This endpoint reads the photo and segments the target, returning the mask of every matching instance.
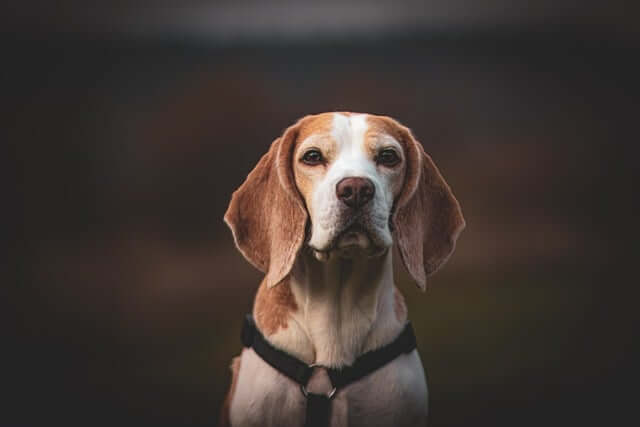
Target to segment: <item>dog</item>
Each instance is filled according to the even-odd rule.
[[[425,425],[428,411],[427,384],[417,349],[402,354],[358,380],[336,390],[329,374],[358,363],[359,358],[396,340],[408,323],[407,309],[402,295],[394,284],[392,262],[394,242],[409,274],[423,292],[427,277],[438,270],[450,256],[465,222],[458,202],[432,160],[409,129],[390,117],[346,112],[332,112],[306,116],[285,130],[246,178],[245,182],[234,192],[224,218],[242,255],[265,275],[256,294],[253,310],[255,328],[268,346],[309,367],[312,373],[307,384],[298,384],[267,361],[250,346],[231,362],[232,382],[221,413],[221,424],[235,426],[309,426],[310,393],[327,398],[326,424],[332,426],[380,426]]]

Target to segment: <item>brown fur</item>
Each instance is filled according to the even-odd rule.
[[[403,263],[412,277],[421,289],[426,289],[426,279],[443,265],[454,250],[457,237],[465,225],[460,206],[454,195],[430,157],[408,129],[390,117],[369,115],[368,120],[369,128],[366,136],[372,139],[375,135],[387,133],[403,145],[406,159],[404,187],[395,203],[393,218],[395,237]]]
[[[268,152],[263,156],[242,185],[234,193],[224,218],[232,231],[237,247],[250,263],[266,274],[265,280],[267,287],[275,286],[288,274],[303,243],[307,218],[307,211],[295,185],[291,165],[294,146],[298,136],[300,121],[286,130],[283,136],[273,142]]]
[[[271,288],[267,287],[264,281],[260,286],[257,293],[254,306],[254,316],[257,324],[262,333],[266,335],[271,335],[281,328],[286,329],[290,312],[298,309],[296,302],[289,283],[289,279],[287,276],[278,286]]]
[[[230,418],[230,412],[231,404],[236,387],[237,383],[237,379],[239,372],[241,360],[240,356],[233,358],[230,367],[232,374],[232,379],[230,389],[224,401],[221,411],[219,421],[219,427],[231,427]]]
[[[382,116],[372,116],[368,115],[367,120],[368,128],[364,136],[365,144],[365,148],[371,158],[375,158],[383,145],[381,140],[381,136],[387,135],[399,142],[404,149],[404,154],[405,160],[410,154],[407,149],[407,145],[403,136],[398,129],[399,124],[390,118]],[[407,167],[402,167],[402,175],[402,179],[393,181],[392,193],[395,200],[401,192],[404,185],[406,185],[404,178]],[[399,165],[395,167],[401,167],[400,163]]]
[[[407,165],[404,188],[396,203],[393,221],[395,237],[403,263],[422,291],[426,289],[426,278],[435,272],[443,265],[454,250],[457,237],[465,225],[460,206],[454,195],[430,157],[424,151],[423,147],[413,136],[408,128],[396,123],[398,134],[402,137],[407,155]]]
[[[402,131],[402,126],[398,122],[391,118],[386,116],[380,116],[368,115],[367,120],[368,128],[365,137],[366,139],[373,138],[377,135],[386,134],[392,137],[402,144],[405,140],[405,136]]]
[[[296,185],[293,169],[295,149],[298,143],[311,135],[331,132],[332,113],[323,113],[305,117],[287,129],[282,136],[273,142],[268,152],[263,156],[242,185],[234,193],[224,218],[232,231],[237,247],[250,263],[266,274],[267,287],[275,286],[288,274],[302,245],[305,235],[305,228],[308,216],[304,202]]]
[[[333,120],[333,113],[322,113],[315,115],[307,116],[300,121],[299,141],[302,141],[312,135],[326,134],[329,135],[331,131]]]
[[[302,196],[308,211],[312,213],[311,209],[310,198],[313,187],[313,181],[309,175],[325,174],[326,168],[324,164],[314,166],[304,165],[300,160],[306,150],[312,147],[320,149],[324,157],[330,162],[335,154],[335,142],[333,138],[330,134],[333,120],[332,114],[325,113],[314,116],[309,116],[301,123],[298,141],[294,150],[294,155],[292,167],[295,179],[295,183],[299,191]],[[313,144],[302,149],[299,149],[300,143],[310,136],[322,136],[314,140]]]

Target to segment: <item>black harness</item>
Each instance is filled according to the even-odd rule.
[[[334,388],[328,394],[318,394],[307,392],[306,386],[313,372],[315,364],[309,365],[270,344],[256,327],[253,317],[249,313],[245,318],[241,335],[243,346],[251,348],[266,362],[274,368],[300,385],[303,394],[307,400],[305,427],[326,427],[329,423],[331,406],[330,402],[338,390],[372,373],[401,355],[412,352],[416,347],[416,338],[411,324],[407,323],[400,335],[387,345],[360,355],[351,366],[343,367],[339,369],[324,367]]]

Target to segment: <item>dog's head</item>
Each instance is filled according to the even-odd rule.
[[[305,117],[289,128],[276,140],[233,196],[224,218],[232,230],[237,247],[248,261],[266,274],[267,286],[274,286],[288,275],[301,248],[307,244],[321,262],[330,257],[376,256],[388,250],[396,240],[405,267],[421,289],[426,289],[426,278],[443,264],[453,251],[457,237],[465,223],[458,203],[433,162],[407,128],[388,117],[349,113],[325,113]]]

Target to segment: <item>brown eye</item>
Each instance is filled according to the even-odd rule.
[[[391,149],[385,149],[380,152],[376,158],[376,163],[389,167],[394,166],[400,162],[400,159],[398,155],[395,150]]]
[[[304,153],[302,160],[305,164],[313,166],[317,165],[323,162],[323,158],[322,155],[319,151],[315,149],[311,149]]]

